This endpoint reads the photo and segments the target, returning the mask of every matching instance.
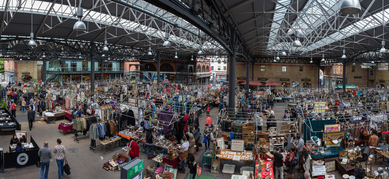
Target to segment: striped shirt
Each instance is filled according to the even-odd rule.
[[[52,151],[56,154],[55,157],[57,160],[61,160],[65,158],[66,158],[66,154],[65,152],[66,150],[64,146],[62,145],[57,145],[54,147],[54,151]]]

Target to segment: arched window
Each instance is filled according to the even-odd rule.
[[[169,64],[167,63],[165,63],[161,65],[160,70],[160,71],[165,72],[174,72],[174,68]]]
[[[210,71],[209,66],[206,66],[206,71],[209,72]]]
[[[202,70],[201,72],[205,72],[205,65],[204,67],[203,65]]]
[[[144,69],[146,70],[144,71],[157,71],[155,65],[153,64],[146,64]]]
[[[197,72],[201,72],[201,68],[200,64],[198,64],[196,70]]]

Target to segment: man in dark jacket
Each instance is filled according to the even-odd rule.
[[[33,126],[33,122],[35,122],[35,112],[33,110],[29,110],[27,114],[29,126],[30,132],[32,127]]]

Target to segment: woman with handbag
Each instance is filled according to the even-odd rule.
[[[61,139],[57,139],[57,146],[55,146],[53,151],[55,154],[55,156],[58,168],[58,173],[59,179],[61,179],[63,174],[64,162],[65,160],[66,162],[66,150],[64,146],[60,144],[62,143]]]
[[[178,151],[179,153],[180,151],[180,156],[179,156],[181,168],[182,171],[179,173],[185,173],[185,164],[186,164],[185,162],[188,156],[189,143],[185,136],[184,136],[182,140],[182,146],[180,148],[176,148],[174,149]]]

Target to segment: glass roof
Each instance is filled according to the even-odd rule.
[[[360,33],[377,27],[382,26],[383,23],[386,25],[389,19],[389,9],[385,9],[384,11],[379,11],[357,22],[353,23],[342,29],[337,32],[334,33],[308,46],[307,45],[307,50],[311,51],[324,46],[346,38]],[[379,20],[383,20],[383,22],[379,21]]]
[[[273,49],[273,47],[277,42],[276,38],[277,40],[278,33],[282,22],[285,17],[285,13],[287,12],[287,7],[291,2],[291,0],[278,0],[278,2],[276,5],[276,6],[273,18],[273,24],[272,22],[269,38],[268,45],[268,49]]]
[[[101,29],[101,25],[110,26],[124,29],[128,33],[130,31],[144,34],[150,37],[165,39],[165,31],[160,27],[161,29],[154,28],[135,21],[131,21],[122,17],[114,24],[112,24],[118,17],[108,13],[96,12],[101,10],[98,6],[93,12],[89,9],[84,9],[84,16],[82,20],[93,23]],[[175,23],[180,27],[195,34],[199,34],[199,29],[182,19],[166,11],[156,7],[142,0],[121,0],[121,1],[137,6],[170,22]],[[48,12],[52,2],[41,1],[37,0],[30,0],[22,1],[21,8],[19,9],[19,0],[10,0],[8,8],[11,11],[15,12],[30,13],[46,15]],[[186,39],[187,36],[180,37],[170,33],[169,41],[179,46],[184,46],[194,48],[198,48],[202,45],[203,50],[223,50],[222,46],[212,39],[201,43],[198,39]],[[76,7],[62,4],[54,4],[53,9],[48,15],[58,18],[56,19],[61,22],[68,18],[78,19],[72,15],[76,13]],[[0,10],[4,11],[6,4],[6,0],[0,0]],[[129,13],[127,16],[134,15]]]

